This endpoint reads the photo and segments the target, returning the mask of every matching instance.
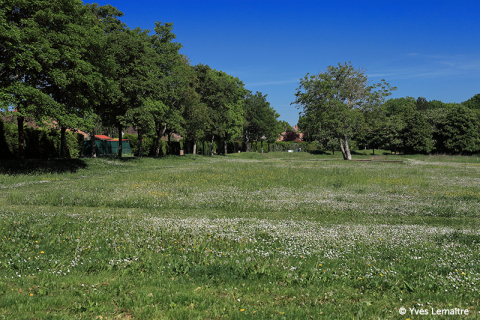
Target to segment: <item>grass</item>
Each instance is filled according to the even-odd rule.
[[[106,319],[239,319],[248,318],[309,319],[404,319],[418,317],[415,312],[458,308],[469,311],[469,317],[479,316],[480,254],[479,204],[480,194],[480,163],[476,157],[386,155],[376,149],[376,155],[356,153],[353,160],[373,160],[347,162],[340,160],[341,155],[297,153],[246,153],[212,157],[194,156],[153,158],[53,160],[21,164],[2,161],[0,170],[0,318],[62,319],[75,317]],[[407,312],[403,317],[399,311],[403,306]]]

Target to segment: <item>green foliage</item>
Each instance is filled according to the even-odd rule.
[[[39,159],[58,158],[60,155],[61,140],[60,142],[60,131],[53,129],[48,129],[42,128],[34,129],[30,127],[25,127],[25,156],[29,159]],[[0,158],[5,159],[12,159],[18,157],[18,133],[16,124],[0,121],[0,149],[1,151]],[[76,133],[66,132],[66,158],[76,158],[82,156],[83,140],[83,135]]]
[[[135,127],[142,141],[144,136],[157,135],[152,149],[151,138],[145,138],[145,150],[132,143],[138,155],[177,153],[183,146],[170,145],[170,151],[159,138],[172,133],[179,133],[189,141],[220,138],[218,143],[223,143],[224,150],[214,152],[223,153],[230,142],[241,137],[244,120],[244,100],[247,90],[238,78],[202,65],[192,67],[187,57],[180,54],[181,43],[174,42],[173,23],[156,22],[151,35],[149,30],[131,29],[119,19],[124,15],[111,5],[83,4],[77,0],[24,2],[15,0],[0,3],[0,31],[2,39],[0,54],[0,107],[10,116],[14,107],[19,121],[32,120],[41,126],[46,120],[50,125],[54,122],[65,132],[66,128],[87,130],[93,134],[99,131],[98,125],[116,130],[115,135],[127,126]],[[261,94],[257,93],[262,108],[249,114],[258,118],[257,124],[261,124],[262,130],[258,131],[254,140],[265,137],[267,141],[274,141],[280,129],[276,119],[278,115]],[[20,124],[18,150],[7,155],[23,158],[24,132]]]
[[[431,126],[427,122],[425,116],[420,111],[416,111],[406,116],[405,121],[405,126],[403,130],[404,150],[407,153],[421,153],[426,154],[430,153],[433,149],[434,143],[432,139],[432,131]]]
[[[300,80],[300,85],[295,95],[296,99],[293,103],[302,110],[302,114],[306,119],[302,121],[303,130],[317,136],[336,138],[339,142],[345,160],[351,160],[349,141],[364,121],[364,112],[377,109],[386,96],[390,95],[390,91],[396,90],[383,80],[379,84],[370,85],[363,69],[355,70],[350,63],[340,64],[336,67],[330,65],[325,72],[321,72],[317,75],[307,75]]]
[[[196,91],[200,96],[200,101],[207,106],[210,125],[207,132],[206,137],[218,137],[223,140],[230,141],[241,136],[244,119],[243,98],[247,92],[243,83],[237,78],[227,74],[222,71],[218,71],[207,66],[200,64],[194,67],[199,81]]]
[[[445,117],[444,122],[440,125],[439,140],[439,144],[441,147],[442,152],[457,154],[471,154],[480,151],[480,133],[477,114],[472,110],[462,105],[458,105],[450,110]]]
[[[143,139],[142,148],[143,154],[148,155],[152,155],[154,152],[154,146],[155,142],[153,137],[145,137],[145,135]],[[128,139],[130,142],[131,148],[131,152],[136,156],[138,156],[138,135],[130,134],[124,134],[123,139]],[[166,147],[162,146],[162,153],[163,156],[167,153],[163,151]]]
[[[199,141],[197,145],[197,154],[202,155],[210,155],[212,154],[212,150],[210,141],[204,140],[206,141]],[[214,141],[213,146],[213,153],[215,154],[222,153],[223,150],[219,151],[219,147],[218,146],[217,141]]]
[[[269,144],[269,152],[286,151],[291,150],[296,151],[300,149],[301,148],[303,152],[308,151],[310,143],[309,142],[301,141],[276,141],[274,142]]]
[[[468,100],[463,102],[462,105],[463,105],[472,110],[480,110],[480,94],[477,94]]]
[[[267,95],[263,95],[258,91],[254,94],[248,92],[244,100],[244,114],[243,137],[246,142],[259,141],[257,140],[265,139],[270,142],[275,141],[280,133],[284,131],[281,125],[277,119],[279,116],[266,100]]]

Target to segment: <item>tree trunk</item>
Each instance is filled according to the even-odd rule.
[[[348,136],[345,135],[345,149],[346,159],[344,160],[351,160],[351,154],[348,141]]]
[[[92,158],[96,158],[96,152],[95,135],[95,131],[92,131],[91,134],[90,140],[91,152],[91,156]]]
[[[202,139],[202,155],[205,155],[205,139]]]
[[[214,136],[212,133],[211,146],[211,154],[213,157],[214,153],[214,145],[213,147],[214,140]]]
[[[372,155],[375,155],[375,148],[374,147],[372,148],[373,152]]]
[[[263,140],[261,140],[261,152],[263,155]]]
[[[25,161],[25,141],[24,122],[24,118],[23,116],[19,116],[18,118],[17,116],[18,136],[18,152],[19,158],[21,161]]]
[[[141,158],[142,158],[142,144],[143,136],[141,130],[138,130],[138,157]]]
[[[224,155],[227,155],[227,142],[228,141],[224,140]]]
[[[167,149],[167,154],[172,154],[171,145],[171,134],[170,132],[167,136],[168,140],[167,138],[168,142]]]
[[[332,151],[332,155],[334,155],[334,146],[331,147]]]
[[[122,152],[123,150],[122,141],[123,143],[122,138],[122,127],[120,124],[118,127],[119,140],[117,141],[119,141],[118,158],[122,158]]]
[[[197,140],[195,137],[194,141],[193,150],[193,155],[196,155],[197,144]]]
[[[339,136],[338,138],[338,141],[340,145],[340,147],[342,154],[344,160],[347,160],[347,156],[342,140]]]
[[[60,153],[60,157],[61,159],[65,159],[66,155],[66,129],[65,127],[61,127],[61,138]]]
[[[166,126],[164,126],[163,129],[160,127],[158,127],[156,131],[157,135],[155,143],[155,156],[159,156],[160,152],[160,141],[163,136],[164,135],[166,130]]]

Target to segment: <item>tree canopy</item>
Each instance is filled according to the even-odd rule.
[[[5,112],[14,114],[18,124],[20,157],[23,158],[23,130],[25,119],[32,120],[39,124],[50,122],[61,128],[63,136],[67,127],[90,131],[94,143],[94,127],[117,127],[121,147],[122,130],[128,126],[134,127],[139,135],[139,156],[141,156],[143,136],[156,136],[155,154],[159,155],[160,137],[176,132],[195,142],[200,138],[219,139],[224,141],[225,149],[227,141],[241,137],[244,121],[244,99],[247,92],[242,81],[235,77],[203,65],[191,66],[188,58],[178,52],[182,46],[179,42],[174,42],[173,23],[156,22],[153,31],[130,28],[118,19],[124,14],[111,5],[85,4],[78,0],[59,0],[26,2],[18,0],[0,0],[0,106]],[[265,134],[271,139],[272,135],[265,129]],[[119,157],[123,153],[120,146]]]
[[[300,114],[305,118],[303,122],[307,130],[313,134],[320,132],[331,135],[337,139],[345,160],[351,160],[349,141],[354,133],[364,123],[364,112],[377,109],[394,88],[383,80],[377,84],[370,84],[363,69],[355,69],[350,63],[340,64],[336,67],[330,65],[327,70],[316,75],[307,75],[300,80],[300,85],[296,92],[294,104],[301,110]]]

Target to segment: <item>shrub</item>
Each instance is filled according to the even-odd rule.
[[[35,129],[30,127],[25,127],[25,158],[38,159],[59,158],[60,154],[60,131],[53,128],[39,128]],[[18,129],[16,124],[5,122],[0,119],[0,158],[5,159],[11,159],[18,158]],[[66,158],[76,158],[82,156],[83,142],[84,138],[81,134],[70,132],[66,132]]]

